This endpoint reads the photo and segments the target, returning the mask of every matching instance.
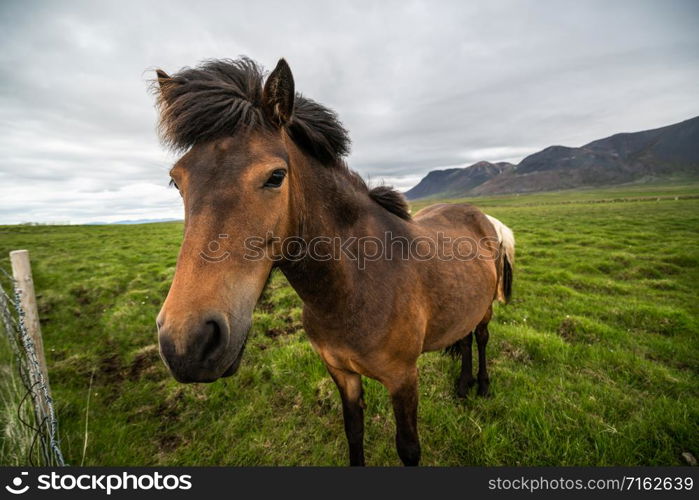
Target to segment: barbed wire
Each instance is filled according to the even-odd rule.
[[[53,400],[38,359],[34,343],[25,326],[25,312],[21,305],[21,292],[18,288],[16,282],[4,269],[0,270],[12,285],[13,295],[11,299],[0,283],[0,312],[3,328],[16,361],[20,378],[26,391],[17,406],[17,417],[19,422],[33,432],[32,443],[28,452],[30,465],[66,466],[60,447],[58,435],[58,423]],[[24,406],[30,398],[33,403],[34,422],[27,421],[24,417]],[[42,464],[34,464],[36,442],[40,443]]]

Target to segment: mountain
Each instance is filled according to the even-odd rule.
[[[494,177],[513,169],[514,165],[506,162],[492,163],[486,161],[482,161],[465,168],[457,168],[442,170],[437,170],[429,172],[426,177],[421,180],[420,183],[407,192],[406,195],[409,199],[421,198],[443,193],[447,191],[458,193],[466,192],[473,189]]]
[[[518,164],[480,162],[464,168],[431,171],[414,187],[405,193],[409,199],[437,196],[444,197],[448,196],[485,195],[544,191],[618,184],[648,179],[699,176],[699,116],[679,123],[656,129],[632,133],[622,133],[591,142],[581,147],[550,146],[525,158]]]

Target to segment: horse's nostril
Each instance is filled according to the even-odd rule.
[[[226,354],[230,339],[230,330],[225,317],[214,313],[203,317],[199,321],[190,323],[184,327],[176,323],[169,323],[173,320],[165,321],[158,332],[161,356],[166,365],[177,380],[181,382],[203,382],[212,381],[220,377],[222,372],[231,362]]]
[[[160,335],[159,340],[160,350],[165,360],[172,359],[175,355],[176,351],[175,346],[173,342],[168,335]]]
[[[212,320],[205,323],[203,331],[203,344],[201,352],[201,356],[202,360],[216,357],[217,353],[226,342],[225,334],[220,323],[214,320]]]

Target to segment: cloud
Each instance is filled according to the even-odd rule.
[[[433,168],[467,165],[479,160],[515,160],[550,144],[579,145],[615,132],[641,130],[680,121],[699,114],[695,83],[699,80],[699,35],[694,25],[699,9],[697,2],[437,2],[261,2],[70,2],[3,2],[0,7],[0,31],[3,41],[0,69],[0,222],[112,220],[182,216],[178,193],[166,189],[168,169],[175,159],[160,146],[155,131],[156,115],[148,88],[149,69],[160,67],[172,72],[207,58],[235,57],[245,53],[270,68],[283,55],[291,64],[299,91],[335,109],[351,132],[354,147],[349,164],[365,176],[407,189]]]

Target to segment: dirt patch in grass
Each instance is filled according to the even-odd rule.
[[[286,335],[292,335],[298,333],[302,330],[301,326],[291,318],[287,316],[283,318],[283,325],[270,327],[264,330],[264,335],[270,338],[275,338]]]
[[[156,407],[154,411],[155,416],[159,417],[163,423],[170,421],[174,421],[178,419],[181,411],[181,407],[184,400],[184,388],[177,388],[177,390],[159,404]]]
[[[298,333],[300,330],[291,326],[290,328],[274,328],[268,329],[264,332],[266,337],[272,338],[276,338],[285,335],[292,335]]]
[[[559,325],[557,331],[558,335],[567,341],[571,342],[575,340],[575,322],[570,318],[565,318]]]
[[[169,453],[175,450],[182,444],[183,440],[179,435],[167,433],[160,436],[159,435],[158,442],[161,453]]]
[[[512,344],[506,341],[502,341],[500,347],[499,351],[500,355],[499,357],[517,362],[518,363],[528,364],[532,362],[532,358],[526,350],[518,346]],[[499,360],[494,358],[491,362],[496,364]]]
[[[557,329],[557,332],[559,336],[569,343],[585,343],[590,344],[599,341],[599,335],[598,328],[591,322],[579,318],[567,316],[560,323]]]
[[[70,290],[71,295],[74,297],[76,302],[81,305],[87,305],[92,302],[91,291],[86,287],[82,285],[78,285]]]
[[[268,298],[263,297],[258,303],[256,307],[259,310],[266,313],[273,313],[275,308],[274,304],[268,302]]]
[[[101,385],[108,385],[117,384],[123,381],[123,365],[121,357],[118,352],[105,353],[99,360],[96,376],[96,382]]]
[[[161,361],[157,344],[152,344],[138,350],[128,368],[127,375],[130,380],[135,381],[144,378],[150,380],[161,380],[166,374]]]

